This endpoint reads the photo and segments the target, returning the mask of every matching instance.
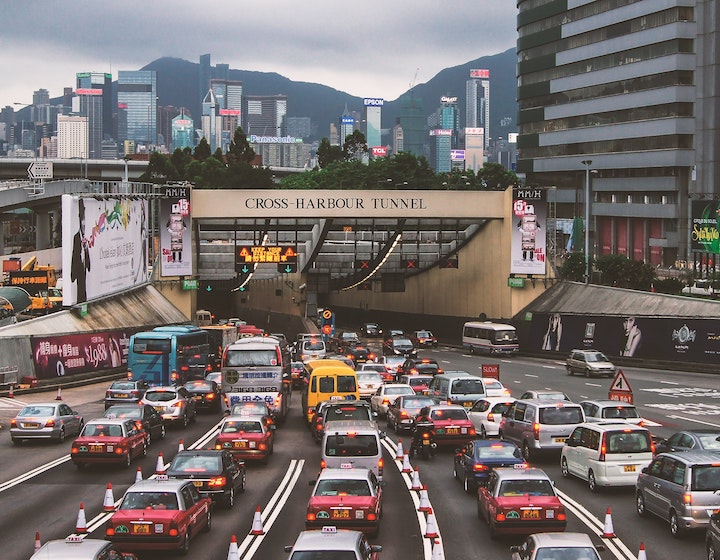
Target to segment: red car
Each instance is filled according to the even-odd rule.
[[[222,421],[214,448],[229,450],[235,459],[258,460],[266,464],[273,451],[275,423],[267,425],[261,416],[229,416]]]
[[[477,515],[488,523],[491,537],[503,534],[528,534],[542,532],[565,531],[567,521],[565,509],[556,493],[553,483],[543,470],[536,468],[523,468],[523,465],[517,465],[513,468],[507,467],[494,468],[490,473],[487,484],[479,487],[477,496]]]
[[[416,421],[431,421],[434,425],[435,442],[439,446],[451,446],[460,447],[476,437],[476,431],[474,425],[467,415],[467,411],[460,405],[437,404],[432,406],[424,407],[417,416]]]
[[[191,540],[201,531],[209,531],[212,523],[212,500],[208,497],[202,497],[191,480],[179,479],[147,479],[135,483],[127,490],[119,507],[106,523],[106,539],[117,544],[120,549],[129,551],[158,550],[177,550],[185,555],[189,550]]]
[[[71,449],[71,459],[79,469],[89,464],[118,464],[129,467],[133,458],[146,455],[149,439],[149,435],[132,419],[120,419],[103,418],[88,422],[79,436],[73,443]]]
[[[307,508],[306,529],[320,528],[327,525],[362,531],[368,534],[376,535],[379,530],[379,524],[382,513],[382,484],[371,470],[360,468],[337,469],[329,468],[322,470],[314,484],[314,489]]]

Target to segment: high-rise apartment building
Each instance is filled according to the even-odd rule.
[[[254,95],[243,97],[243,129],[248,136],[254,135],[259,136],[274,136],[281,137],[286,135],[287,99],[287,95]]]
[[[87,117],[75,115],[58,115],[57,130],[57,157],[63,159],[69,159],[73,158],[84,159],[88,158],[88,121]]]
[[[84,72],[76,74],[76,95],[78,90],[100,90],[102,123],[101,134],[101,140],[115,137],[115,133],[113,130],[113,105],[112,82],[112,74],[100,72]]]
[[[484,128],[485,148],[489,147],[490,91],[490,71],[486,69],[470,69],[470,77],[466,82],[466,127],[471,128]]]
[[[690,3],[677,0],[620,0],[612,2],[572,3],[569,9],[557,11],[539,0],[518,1],[518,90],[519,110],[518,171],[525,173],[528,186],[555,186],[557,218],[572,218],[583,207],[585,190],[590,190],[590,251],[591,255],[617,254],[654,264],[671,264],[688,254],[688,194],[692,192],[692,171],[696,161],[715,159],[708,169],[717,169],[718,158],[695,157],[696,119],[718,130],[718,112],[713,110],[697,113],[698,53],[708,53],[707,70],[717,63],[717,44],[704,47],[703,25],[695,10],[710,6],[710,0],[700,0]],[[718,92],[711,88],[702,94],[716,107]],[[707,24],[715,31],[718,23],[718,12],[713,8]],[[706,181],[702,188],[717,193],[717,187]],[[709,141],[716,151],[717,134]]]
[[[103,103],[102,90],[94,88],[78,88],[76,91],[76,96],[73,100],[73,113],[81,116],[86,117],[88,125],[88,152],[83,157],[94,159],[101,159],[102,155],[103,125]]]
[[[364,98],[365,116],[365,122],[366,126],[365,135],[367,144],[370,151],[374,147],[382,145],[381,136],[381,120],[382,108],[384,101],[382,98]]]
[[[215,78],[210,80],[210,88],[214,93],[218,109],[218,114],[221,118],[220,126],[221,128],[221,145],[223,152],[227,152],[229,145],[233,138],[236,129],[242,126],[242,101],[243,85],[242,81],[235,81],[224,79]]]
[[[392,148],[394,155],[404,151],[404,133],[403,128],[398,119],[398,120],[392,129]]]
[[[147,147],[154,146],[157,142],[157,80],[155,71],[122,71],[118,71],[118,104],[124,106],[126,122],[126,130],[125,137],[119,137],[120,141],[130,140],[134,142],[136,146],[143,144]]]

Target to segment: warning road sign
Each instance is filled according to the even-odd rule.
[[[620,401],[632,404],[633,402],[633,394],[632,389],[625,375],[622,370],[619,369],[609,389],[609,399]]]

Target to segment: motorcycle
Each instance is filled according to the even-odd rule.
[[[424,459],[428,459],[436,455],[437,445],[434,438],[434,433],[432,429],[420,429],[413,436],[410,452],[410,456],[418,455]]]

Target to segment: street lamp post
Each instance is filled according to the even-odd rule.
[[[589,250],[590,206],[590,167],[592,164],[592,160],[584,160],[580,162],[585,166],[586,175],[585,179],[585,236],[584,240],[585,262],[585,267],[584,280],[586,285],[588,285],[590,280],[590,254]]]

